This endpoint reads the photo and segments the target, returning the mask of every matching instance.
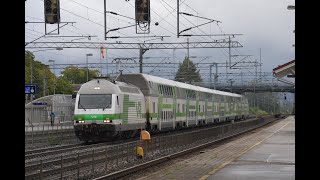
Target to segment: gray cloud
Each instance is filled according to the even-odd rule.
[[[231,50],[233,54],[254,55],[253,59],[259,58],[259,48],[262,48],[262,59],[263,65],[262,70],[269,72],[274,68],[295,58],[293,45],[295,40],[293,31],[295,27],[295,18],[294,11],[286,9],[288,5],[294,5],[294,1],[284,0],[200,0],[185,0],[185,4],[181,4],[181,11],[204,17],[215,19],[223,22],[218,27],[215,23],[200,27],[201,31],[196,28],[192,30],[192,34],[220,34],[222,29],[222,33],[240,33],[244,35],[235,38],[245,47]],[[67,26],[61,29],[61,35],[94,35],[99,36],[90,40],[104,42],[103,31],[103,10],[103,0],[63,0],[61,3],[61,17],[62,21],[75,21],[74,26]],[[176,11],[167,16],[176,6],[176,0],[159,0],[157,1],[151,1],[151,16],[152,22],[150,35],[169,35],[173,37],[165,38],[163,42],[180,42],[186,41],[186,38],[176,38]],[[62,51],[45,51],[35,53],[37,59],[47,63],[49,59],[55,59],[57,63],[85,63],[85,53],[92,53],[95,55],[89,59],[93,62],[100,62],[100,57],[99,50],[81,49],[65,49]],[[43,10],[43,1],[35,0],[28,0],[25,4],[26,14],[26,20],[31,21],[39,21],[44,19]],[[116,12],[125,16],[134,17],[134,1],[125,2],[124,0],[112,1],[114,0],[107,0],[107,10]],[[191,49],[189,54],[199,56],[213,56],[208,62],[218,61],[223,63],[228,59],[226,50],[218,49]],[[26,24],[26,41],[30,41],[44,34],[44,24]],[[115,28],[125,26],[135,21],[117,16],[108,15],[108,28]],[[138,50],[108,50],[108,54],[112,57],[125,57],[138,56]],[[192,23],[196,25],[207,22],[198,18],[187,17],[187,20],[180,16],[180,30],[191,27]],[[151,50],[146,52],[145,56],[172,56],[172,50]],[[110,35],[118,35],[125,36],[120,33],[130,36],[135,36],[135,28],[129,28],[116,32],[110,33]],[[180,63],[188,50],[176,50],[176,60],[180,59]],[[72,40],[69,38],[57,39],[49,38],[43,38],[37,41],[65,41]],[[209,41],[215,38],[203,37],[190,38],[190,41]],[[151,38],[138,39],[140,40],[128,39],[117,39],[123,42],[142,42]],[[155,26],[153,22],[159,22],[160,26]],[[162,42],[161,40],[155,40],[149,42]],[[109,40],[108,38],[107,42],[114,42],[117,40]],[[82,18],[74,15],[69,12],[82,16]],[[82,4],[88,7],[84,7],[76,3]],[[82,41],[88,41],[86,38]]]

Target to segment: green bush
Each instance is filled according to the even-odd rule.
[[[258,109],[260,108],[254,107],[256,108],[249,108],[250,115],[251,114],[257,116],[262,116],[270,114],[269,113],[265,111]]]

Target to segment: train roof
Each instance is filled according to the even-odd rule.
[[[131,84],[119,81],[115,81],[113,82],[105,79],[101,79],[97,78],[98,79],[93,79],[83,84],[82,85],[79,90],[78,93],[81,94],[93,94],[91,93],[98,94],[111,94],[123,92],[129,93],[140,94],[142,95],[143,94],[141,90],[137,87]]]
[[[148,81],[149,81],[157,83],[164,84],[172,86],[181,87],[179,88],[189,89],[197,91],[212,93],[221,95],[237,97],[242,97],[242,95],[216,90],[214,90],[207,88],[202,87],[189,84],[180,82],[167,79],[151,75],[140,73],[135,73],[135,75],[140,74]],[[126,74],[129,75],[131,74]]]

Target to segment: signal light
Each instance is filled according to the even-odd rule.
[[[136,0],[135,7],[136,17],[136,21],[143,22],[149,22],[150,20],[150,0]]]
[[[59,0],[45,0],[44,2],[45,18],[45,22],[48,23],[52,24],[59,23],[60,21],[60,7]]]

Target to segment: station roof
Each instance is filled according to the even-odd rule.
[[[280,65],[277,67],[273,69],[273,73],[277,78],[281,78],[288,75],[295,75],[295,60],[292,60],[287,63]]]

